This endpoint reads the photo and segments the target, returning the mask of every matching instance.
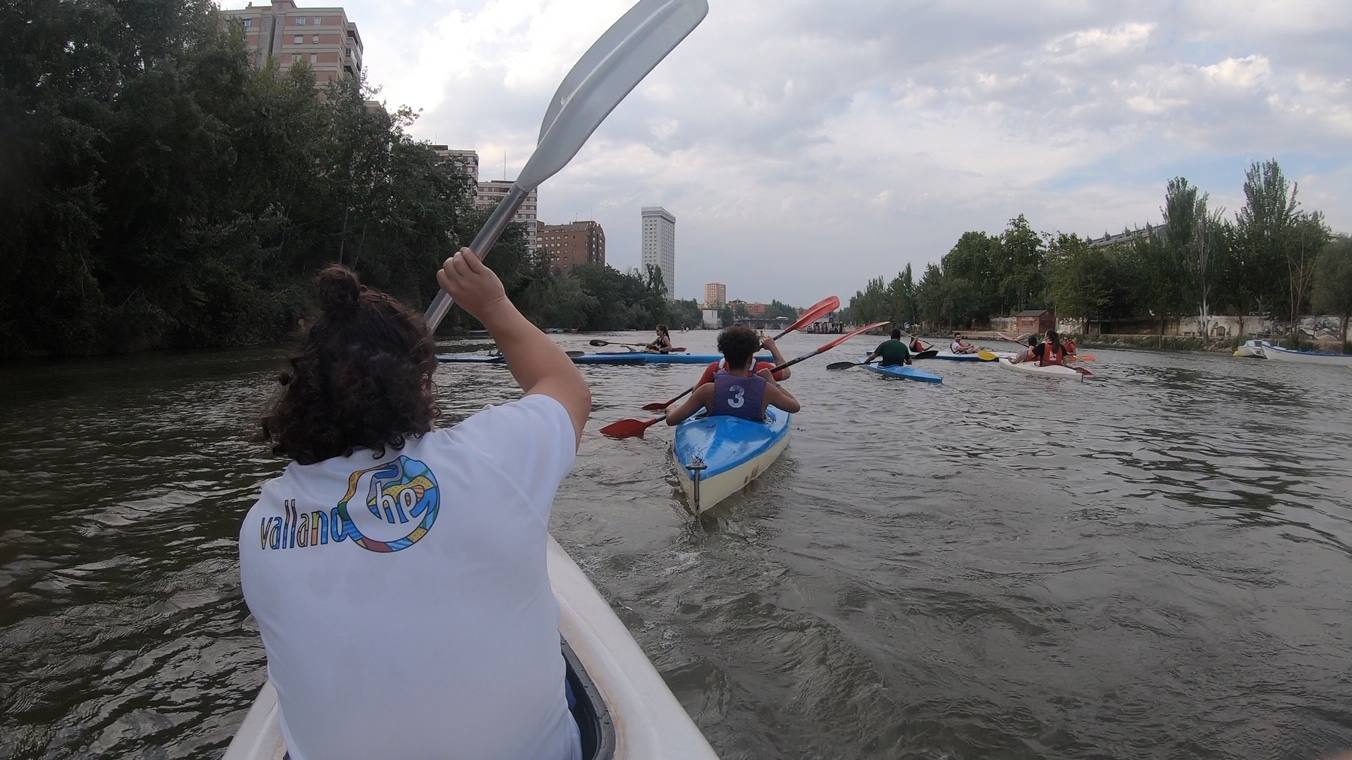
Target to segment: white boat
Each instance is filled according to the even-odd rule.
[[[611,608],[570,556],[550,537],[546,554],[551,585],[560,607],[560,627],[569,680],[578,703],[572,710],[582,733],[584,760],[679,760],[716,760],[716,754]],[[280,713],[275,688],[269,683],[264,683],[222,760],[282,760],[286,752],[280,726]]]
[[[1247,340],[1233,352],[1233,356],[1245,358],[1264,358],[1264,349],[1271,345],[1267,340]]]
[[[1306,351],[1297,351],[1278,347],[1269,344],[1263,347],[1263,355],[1266,359],[1275,361],[1323,365],[1330,366],[1352,366],[1352,355],[1335,353]]]
[[[677,426],[674,436],[673,451],[679,483],[686,494],[691,509],[697,514],[707,511],[740,490],[768,469],[778,458],[788,444],[790,414],[770,406],[766,411],[766,421],[758,422],[725,415],[712,415],[688,419]]]
[[[1002,357],[999,362],[1002,367],[1013,371],[1059,379],[1082,379],[1087,376],[1085,373],[1092,375],[1087,369],[1083,372],[1061,365],[1040,366],[1034,361],[1029,361],[1018,363],[1014,363]]]

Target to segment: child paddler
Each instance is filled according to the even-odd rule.
[[[464,248],[436,274],[443,289],[490,331],[524,397],[480,411],[451,427],[435,428],[434,345],[422,318],[383,292],[362,286],[350,270],[330,265],[316,279],[323,316],[311,325],[283,380],[281,397],[262,424],[273,451],[291,460],[281,476],[265,483],[240,532],[240,572],[243,595],[258,624],[280,705],[282,734],[291,760],[440,757],[573,759],[581,757],[578,729],[567,706],[558,609],[546,569],[547,529],[554,492],[570,468],[591,405],[587,385],[566,355],[509,302],[499,278]]]
[[[758,369],[754,366],[756,350],[765,344],[750,327],[732,326],[721,332],[718,339],[718,347],[723,356],[724,368],[715,373],[712,381],[698,386],[689,399],[667,414],[666,423],[674,426],[704,408],[711,415],[728,415],[755,421],[763,420],[768,406],[772,405],[786,412],[797,413],[801,407],[796,398],[776,382],[768,367]]]

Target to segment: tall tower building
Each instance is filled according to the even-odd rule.
[[[259,68],[270,60],[276,60],[283,71],[298,63],[307,63],[314,72],[316,83],[322,86],[343,77],[359,78],[362,68],[363,44],[356,25],[348,20],[342,7],[316,7],[298,8],[293,0],[271,0],[270,5],[250,5],[244,9],[223,10],[222,15],[241,24],[252,64]]]
[[[513,217],[511,222],[525,224],[528,254],[533,255],[539,250],[537,216],[537,189],[532,189]],[[514,182],[508,180],[491,180],[479,182],[475,208],[481,210],[493,210],[507,194]]]
[[[723,283],[706,283],[704,287],[704,307],[711,309],[721,309],[727,304],[726,293],[726,285]]]
[[[675,217],[663,207],[642,207],[641,212],[642,221],[641,258],[645,271],[649,267],[655,267],[661,271],[667,298],[674,298],[676,285]]]

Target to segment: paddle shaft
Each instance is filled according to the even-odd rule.
[[[514,183],[507,193],[499,203],[471,243],[469,247],[481,260],[485,259],[528,195],[531,188],[523,188]],[[434,333],[453,305],[452,297],[443,290],[438,290],[437,295],[427,309],[424,316],[429,332]]]

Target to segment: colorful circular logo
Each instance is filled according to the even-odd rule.
[[[347,493],[336,507],[348,536],[358,545],[370,551],[385,553],[395,552],[408,548],[424,537],[435,522],[439,508],[439,488],[434,474],[423,462],[402,455],[391,462],[353,472],[349,477]],[[380,522],[363,532],[349,513],[348,504],[357,496],[363,480],[368,479],[365,503],[368,512]],[[385,534],[384,526],[390,527],[389,535],[397,535],[404,526],[409,526],[408,533],[398,537],[382,540],[367,533]]]

